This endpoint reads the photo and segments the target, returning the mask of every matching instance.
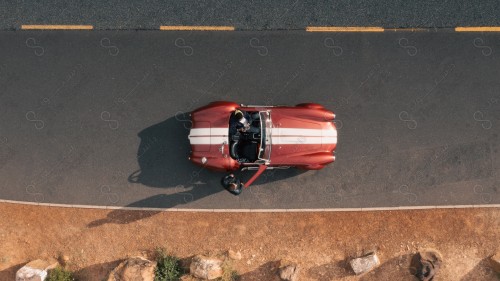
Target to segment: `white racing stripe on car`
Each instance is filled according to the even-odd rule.
[[[284,136],[286,137],[280,136],[273,136],[271,141],[273,145],[279,144],[277,145],[294,144],[298,145],[309,144],[336,144],[337,142],[337,137],[330,137],[312,136],[314,137],[308,136]]]
[[[194,128],[190,130],[190,136],[206,136],[223,135],[228,136],[228,128]]]
[[[194,128],[190,130],[190,132],[189,137],[198,136],[210,136],[210,128]]]
[[[337,130],[308,129],[294,128],[272,128],[272,143],[281,145],[290,144],[337,144]],[[194,128],[190,130],[189,140],[192,145],[199,145],[203,144],[207,145],[214,144],[220,144],[228,140],[228,128]]]
[[[310,129],[292,128],[281,128],[277,127],[279,128],[272,128],[272,135],[275,136],[315,136],[332,137],[337,136],[337,131],[335,130]]]
[[[337,144],[337,131],[335,130],[312,129],[292,128],[281,128],[272,128],[272,144],[276,144],[280,145],[291,144]]]
[[[226,136],[211,136],[213,137],[207,136],[201,136],[199,137],[190,137],[190,141],[191,145],[201,145],[203,144],[208,145],[212,144],[216,145],[217,144],[221,144],[228,141],[228,137]]]
[[[191,145],[204,145],[217,144],[221,144],[228,141],[228,128],[192,128],[188,137],[190,141]]]

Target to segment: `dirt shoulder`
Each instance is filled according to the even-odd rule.
[[[0,280],[12,280],[17,269],[31,259],[64,256],[69,257],[69,266],[80,280],[102,280],[122,260],[130,256],[139,255],[151,258],[156,247],[165,247],[172,253],[184,259],[197,254],[220,255],[230,249],[242,252],[243,259],[234,262],[234,266],[241,275],[241,280],[275,280],[274,270],[279,259],[286,259],[298,262],[302,268],[300,280],[416,280],[409,274],[409,262],[413,254],[422,249],[433,248],[441,252],[444,262],[436,280],[497,280],[486,259],[499,250],[500,232],[500,208],[356,212],[297,213],[232,213],[156,212],[80,209],[48,207],[1,203],[0,211]],[[379,268],[365,275],[355,277],[345,260],[376,249],[382,264]]]

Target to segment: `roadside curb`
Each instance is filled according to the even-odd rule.
[[[202,212],[225,213],[287,213],[310,212],[362,212],[385,211],[416,210],[443,209],[495,208],[500,208],[500,204],[461,205],[427,206],[408,206],[386,207],[353,208],[330,208],[308,209],[203,209],[181,208],[161,208],[139,207],[102,206],[96,205],[59,204],[52,203],[32,202],[0,199],[0,203],[5,203],[23,205],[32,205],[49,207],[72,208],[88,209],[113,210],[141,211],[164,212]]]

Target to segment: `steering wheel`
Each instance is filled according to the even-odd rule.
[[[239,159],[239,156],[237,152],[238,143],[239,143],[238,141],[234,141],[231,145],[230,150],[230,156],[234,159]]]

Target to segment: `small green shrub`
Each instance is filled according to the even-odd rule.
[[[176,281],[180,279],[181,273],[180,261],[177,257],[169,255],[162,249],[157,249],[157,266],[155,270],[155,281]]]
[[[73,281],[75,280],[72,275],[71,271],[65,269],[61,267],[57,267],[54,269],[50,270],[47,276],[46,281]]]
[[[239,275],[235,269],[234,271],[232,264],[229,260],[225,260],[223,264],[222,265],[223,274],[219,279],[218,277],[217,281],[238,281],[239,279]]]
[[[239,275],[236,270],[232,270],[230,271],[224,271],[223,275],[218,279],[221,281],[238,281],[239,279]]]

